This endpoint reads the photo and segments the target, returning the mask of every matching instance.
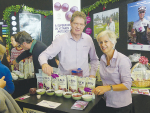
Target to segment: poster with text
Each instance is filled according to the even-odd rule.
[[[41,15],[39,14],[23,13],[19,13],[19,23],[20,31],[25,31],[30,34],[32,38],[38,40],[42,41],[41,34]]]
[[[77,0],[74,2],[71,0],[53,0],[53,40],[58,36],[59,36],[70,31],[71,27],[70,24],[70,20],[72,16],[72,14],[76,11],[81,11],[81,0]]]
[[[114,33],[118,36],[116,37],[119,37],[119,8],[114,8],[116,9],[113,9],[97,13],[93,14],[93,21],[94,35],[94,39],[96,39],[97,35],[101,32],[105,30],[110,30],[114,32],[116,32]]]
[[[141,1],[135,2],[128,4],[127,9],[128,14],[127,17],[127,39],[128,49],[131,50],[135,50],[150,51],[150,1],[148,0],[145,0]]]

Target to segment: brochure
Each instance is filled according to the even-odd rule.
[[[88,102],[84,101],[79,101],[79,100],[75,102],[71,108],[71,109],[82,110],[87,106]]]
[[[61,103],[54,102],[45,100],[40,101],[42,102],[37,103],[37,105],[50,108],[54,108],[54,109],[61,105]]]

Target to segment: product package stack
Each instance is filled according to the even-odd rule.
[[[54,73],[50,76],[49,76],[43,72],[41,71],[43,70],[39,69],[39,73],[36,73],[37,83],[37,89],[43,89],[48,90],[50,89],[55,91],[60,90],[62,90],[66,92],[79,93],[83,94],[81,95],[88,94],[92,95],[92,89],[96,88],[95,87],[96,82],[96,78],[84,77],[72,75],[59,75],[53,72]],[[85,90],[85,88],[91,89],[89,90]],[[57,72],[59,71],[54,71]],[[56,68],[55,70],[57,70]]]

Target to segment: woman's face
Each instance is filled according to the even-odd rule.
[[[107,35],[106,35],[102,37],[101,37],[99,41],[99,45],[101,49],[104,54],[108,54],[112,52],[114,49],[113,50],[114,45],[109,39]]]
[[[15,40],[13,36],[11,36],[11,43],[13,46],[14,47],[18,46],[16,41]]]

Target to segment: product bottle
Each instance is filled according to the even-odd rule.
[[[82,77],[83,75],[83,70],[80,68],[78,68],[77,71],[77,75]]]
[[[77,75],[77,71],[73,70],[71,71],[72,73],[72,75]]]

